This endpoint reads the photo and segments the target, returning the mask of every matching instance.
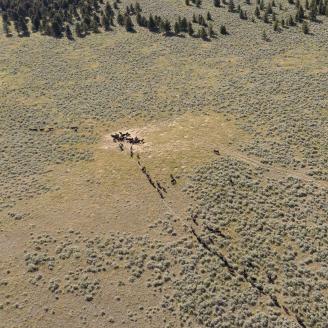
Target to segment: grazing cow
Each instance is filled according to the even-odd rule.
[[[166,193],[167,193],[166,188],[165,190],[165,186],[164,188],[160,183],[160,182],[157,181],[156,183],[157,183],[158,188]]]
[[[172,185],[176,185],[177,181],[172,174],[170,174],[171,182]]]
[[[214,154],[219,155],[220,155],[220,154],[219,150],[215,149],[213,150]]]

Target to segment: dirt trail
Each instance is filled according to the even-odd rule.
[[[266,176],[274,176],[275,178],[280,177],[292,177],[301,180],[305,182],[312,183],[318,187],[323,188],[328,188],[328,182],[321,180],[316,179],[312,177],[307,174],[307,170],[297,169],[293,169],[285,168],[281,166],[277,165],[270,165],[262,163],[260,159],[252,156],[248,156],[239,151],[235,150],[230,147],[224,147],[220,150],[222,155],[226,155],[244,162],[253,166],[261,167],[267,171]]]

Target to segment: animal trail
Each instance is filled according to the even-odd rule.
[[[245,269],[239,270],[238,266],[235,264],[232,265],[225,256],[221,253],[215,250],[211,247],[209,245],[203,238],[199,236],[195,229],[191,226],[190,228],[192,233],[195,237],[198,243],[205,249],[213,255],[219,258],[224,267],[226,267],[229,272],[233,277],[237,275],[242,279],[250,284],[253,288],[257,290],[259,294],[267,296],[275,307],[281,309],[285,314],[289,316],[293,316],[297,324],[302,328],[306,328],[305,324],[298,314],[294,313],[284,305],[279,302],[277,297],[273,294],[264,290],[263,286],[259,283],[257,278],[249,276]],[[209,231],[213,233],[217,233],[217,230],[210,228],[210,230],[208,226],[204,227]],[[209,241],[214,244],[212,239],[210,237]]]
[[[149,183],[156,191],[159,195],[161,199],[165,198],[164,194],[167,194],[167,190],[163,184],[159,181],[154,179],[150,174],[146,168],[141,162],[140,154],[134,150],[133,145],[138,145],[144,143],[144,139],[141,139],[136,136],[133,138],[129,132],[124,133],[119,132],[111,135],[114,143],[118,143],[118,149],[123,153],[126,149],[129,153],[129,157],[132,159],[137,158],[137,164],[143,174],[147,179]],[[177,182],[176,178],[171,174],[170,176],[172,185],[175,185]],[[131,145],[128,151],[128,148],[124,146],[124,143],[129,143]]]

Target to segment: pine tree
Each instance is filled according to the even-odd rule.
[[[311,6],[311,8],[309,12],[309,16],[308,14],[310,20],[312,21],[316,21],[317,19],[317,9],[316,4],[315,6]]]
[[[260,10],[264,10],[265,6],[264,1],[262,0],[260,2]]]
[[[207,40],[208,36],[206,31],[204,27],[201,27],[198,32],[198,36],[204,40]]]
[[[263,22],[265,23],[269,23],[269,20],[267,12],[265,12],[263,18]]]
[[[130,4],[130,13],[133,15],[137,14],[136,13],[136,11],[133,5],[134,4]]]
[[[135,9],[137,13],[141,13],[142,11],[140,4],[137,2],[136,1],[135,8]]]
[[[180,32],[180,26],[179,22],[175,22],[174,28],[174,32],[177,36]]]
[[[153,32],[156,32],[158,29],[156,22],[152,15],[150,14],[147,24],[148,29]]]
[[[38,14],[33,17],[32,18],[32,31],[35,32],[39,31],[40,27],[40,18]]]
[[[62,23],[62,18],[57,12],[53,18],[51,25],[51,32],[54,37],[59,38],[62,36],[62,27],[63,21]]]
[[[94,33],[98,33],[100,32],[99,29],[99,23],[97,19],[93,18],[92,22],[91,23],[92,32]]]
[[[115,15],[113,10],[110,4],[107,2],[105,6],[105,12],[107,17],[109,17],[109,18],[114,16]]]
[[[119,12],[117,18],[117,22],[120,26],[124,26],[124,16],[120,13],[122,12]]]
[[[256,6],[255,13],[254,13],[257,18],[260,18],[261,15],[260,10],[258,6]]]
[[[207,19],[208,21],[212,21],[212,17],[210,12],[207,12]]]
[[[303,33],[305,34],[309,34],[309,32],[310,32],[308,23],[305,21],[303,21],[302,28]]]
[[[288,21],[288,25],[291,26],[295,26],[295,23],[293,18],[290,14]]]
[[[192,25],[192,24],[190,21],[188,24],[188,34],[191,36],[193,36],[194,32]]]
[[[7,38],[8,37],[10,36],[10,32],[9,25],[10,24],[8,20],[3,20],[3,31]]]
[[[267,35],[265,31],[263,31],[262,34],[262,40],[267,41],[268,41],[268,39]]]
[[[185,4],[188,6],[190,6],[190,0],[185,0]]]
[[[104,27],[105,31],[110,31],[110,18],[109,20],[108,16],[104,15],[102,18],[102,26]]]
[[[298,8],[296,15],[296,21],[301,22],[304,20],[304,10],[302,6],[300,5]]]
[[[310,1],[306,0],[305,5],[305,9],[308,10],[309,10],[309,6],[310,8],[309,3],[309,2]]]
[[[221,0],[214,0],[213,3],[215,7],[220,7],[221,6],[220,1]]]
[[[125,15],[130,15],[131,13],[130,8],[131,7],[127,6],[126,7]]]
[[[273,29],[274,31],[278,31],[279,28],[278,21],[274,21],[273,25]]]
[[[228,9],[229,12],[234,12],[235,8],[234,1],[233,0],[229,0],[229,4]]]
[[[83,36],[82,34],[82,30],[81,25],[78,21],[75,26],[75,32],[77,36],[77,37],[81,38]]]
[[[246,11],[244,11],[241,9],[240,8],[239,15],[240,19],[245,20],[247,20],[247,15]]]
[[[211,23],[208,28],[208,35],[211,37],[215,37],[216,33],[214,31],[213,26]]]
[[[136,21],[139,26],[143,26],[142,21],[143,23],[142,15],[138,12],[136,17]]]
[[[183,32],[187,32],[188,28],[188,23],[186,18],[184,17],[182,20],[179,16],[180,31]]]
[[[72,40],[73,40],[73,36],[69,25],[66,25],[65,32],[65,36],[66,34],[67,39]]]
[[[125,28],[127,32],[133,32],[134,30],[134,25],[130,16],[125,16],[124,21]]]
[[[202,3],[202,0],[196,0],[196,7],[200,8]]]
[[[225,25],[221,25],[220,28],[220,33],[223,35],[227,35],[228,33],[226,28]]]

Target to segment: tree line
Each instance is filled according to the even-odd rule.
[[[74,28],[75,35],[82,38],[91,33],[101,33],[101,28],[107,32],[118,26],[124,27],[127,32],[135,32],[135,25],[146,28],[153,33],[160,32],[167,36],[172,35],[180,35],[183,33],[206,40],[216,35],[212,24],[205,22],[211,20],[210,14],[205,18],[200,15],[191,22],[184,17],[172,23],[167,19],[159,16],[150,14],[147,17],[142,14],[142,9],[139,3],[131,4],[124,8],[120,8],[121,0],[116,0],[111,4],[102,0],[0,0],[0,10],[2,14],[3,30],[6,36],[11,36],[13,30],[16,30],[17,34],[22,37],[30,36],[31,32],[39,32],[44,35],[52,36],[58,38],[65,36],[69,39],[73,39],[73,33],[71,29]],[[225,26],[220,26],[220,34],[228,34]],[[201,25],[196,30],[195,24]],[[135,24],[132,19],[134,15]]]

